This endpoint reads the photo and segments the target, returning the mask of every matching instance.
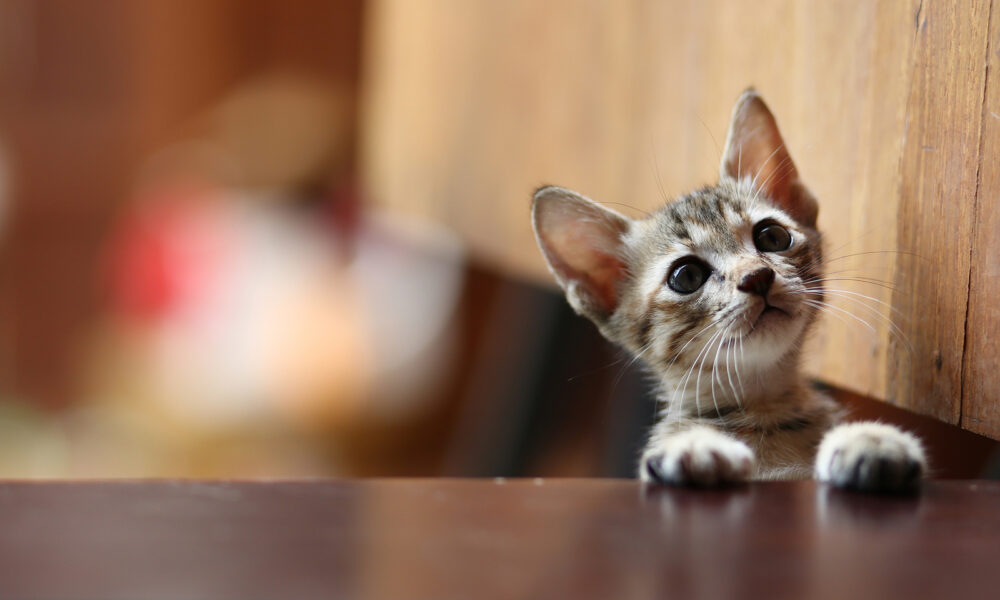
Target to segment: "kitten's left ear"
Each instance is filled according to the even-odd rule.
[[[738,180],[749,177],[768,198],[802,224],[814,227],[818,213],[818,203],[799,178],[798,172],[788,152],[777,126],[776,120],[758,93],[752,89],[747,89],[738,99],[734,108],[720,168],[720,178],[728,177]]]
[[[630,227],[630,220],[617,212],[607,209],[572,191],[554,186],[547,186],[535,191],[532,207],[532,221],[537,241],[552,272],[575,310],[601,326],[619,305],[620,284],[627,273],[624,251],[624,236]]]

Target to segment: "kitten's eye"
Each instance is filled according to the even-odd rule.
[[[704,263],[692,257],[688,257],[680,260],[674,264],[668,278],[668,284],[671,289],[680,294],[689,294],[694,292],[701,287],[711,273],[711,268]]]
[[[755,228],[753,234],[754,245],[760,250],[764,252],[778,252],[786,250],[791,246],[792,236],[786,228],[774,222],[765,221],[758,224]]]

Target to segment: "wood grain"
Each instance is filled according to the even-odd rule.
[[[999,585],[1000,482],[929,482],[919,497],[890,497],[837,492],[810,481],[756,484],[723,490],[642,487],[636,480],[392,480],[253,483],[235,482],[0,483],[0,587],[4,597],[81,599],[192,598],[240,599],[275,598],[491,598],[633,598],[700,597],[859,599],[993,597]]]
[[[1000,3],[994,2],[991,7],[989,40],[985,57],[988,62],[986,90],[982,108],[980,145],[972,253],[963,376],[962,427],[995,438],[1000,438],[1000,337],[1000,250],[1000,205],[997,201],[1000,194],[1000,117],[1000,28]]]
[[[377,0],[369,16],[362,166],[364,182],[380,206],[446,223],[466,240],[474,256],[503,270],[551,283],[528,226],[528,195],[538,184],[555,183],[574,188],[627,214],[640,215],[671,197],[714,180],[732,102],[748,84],[757,87],[771,106],[800,172],[821,203],[820,224],[826,235],[831,308],[813,339],[809,370],[826,381],[955,423],[963,422],[963,354],[980,141],[986,71],[989,1],[910,0],[895,2],[692,1],[616,3],[520,0],[473,5],[455,0]],[[994,403],[1000,383],[984,380],[984,390],[969,385],[967,403]],[[1000,182],[983,179],[978,198],[995,197]],[[988,332],[999,333],[996,322],[977,317]],[[964,361],[974,371],[984,366],[973,356]],[[986,418],[967,405],[968,420]],[[1000,437],[1000,427],[976,430]],[[982,362],[997,355],[983,346]],[[970,301],[969,310],[984,312],[986,307]],[[996,150],[983,145],[983,160]]]
[[[902,327],[912,347],[892,343],[888,370],[891,376],[887,399],[953,424],[960,422],[962,365],[977,176],[983,98],[989,1],[925,2],[920,13],[907,113],[908,128],[901,164],[902,184],[898,209],[899,250],[892,303],[902,314]]]

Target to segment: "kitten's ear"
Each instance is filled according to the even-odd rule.
[[[752,89],[747,89],[738,99],[733,110],[720,170],[720,177],[728,177],[738,180],[749,177],[770,200],[801,223],[814,228],[818,212],[818,203],[801,181],[781,136],[774,117],[758,93]]]
[[[630,227],[630,220],[617,212],[607,209],[572,191],[554,186],[547,186],[535,191],[532,207],[532,220],[536,238],[553,274],[564,289],[568,299],[576,311],[600,323],[614,312],[619,302],[619,283],[627,274],[623,237]]]

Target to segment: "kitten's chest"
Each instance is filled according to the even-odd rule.
[[[757,459],[754,479],[771,480],[803,479],[812,477],[812,468],[818,447],[825,431],[817,426],[805,430],[776,432],[765,435],[755,434],[751,432],[735,435],[752,448]]]
[[[813,465],[819,445],[823,437],[838,421],[839,412],[835,405],[829,405],[825,402],[816,402],[810,410],[792,412],[784,419],[729,429],[730,433],[748,445],[757,457],[754,479],[801,479],[811,477]]]

